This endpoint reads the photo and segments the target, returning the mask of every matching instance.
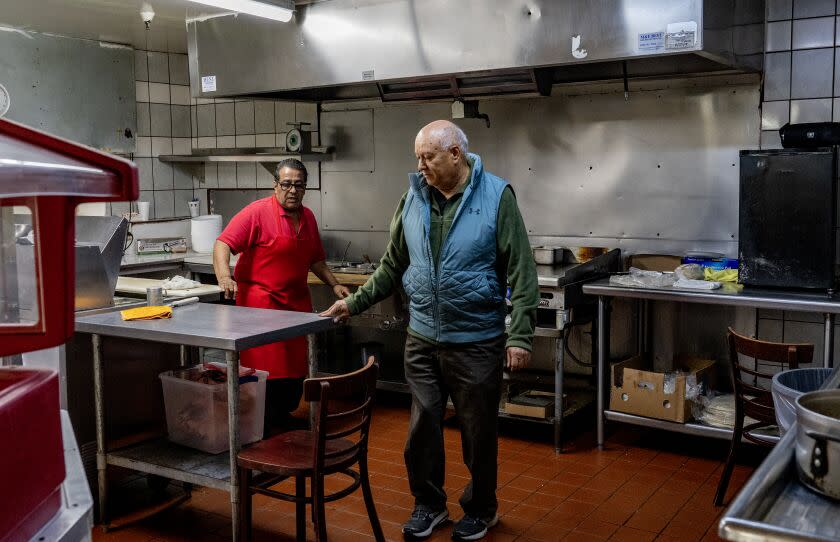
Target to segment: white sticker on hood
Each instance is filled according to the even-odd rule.
[[[206,76],[201,76],[201,86],[202,92],[215,92],[217,88],[216,81],[216,75],[210,75]]]
[[[667,24],[665,45],[666,49],[683,49],[696,47],[697,23],[693,21]]]
[[[588,54],[587,50],[580,47],[581,43],[581,35],[576,35],[571,37],[572,43],[571,48],[571,52],[574,58],[579,59],[585,58]]]

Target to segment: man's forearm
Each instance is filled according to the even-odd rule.
[[[213,262],[214,272],[218,281],[231,277],[230,264],[230,256],[231,254],[230,247],[222,241],[217,240],[214,245],[213,254]]]
[[[339,282],[323,260],[311,264],[310,269],[324,284],[334,288]]]

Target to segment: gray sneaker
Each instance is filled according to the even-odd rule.
[[[458,541],[474,541],[483,538],[487,533],[489,529],[495,526],[498,522],[498,515],[494,514],[491,518],[480,518],[470,515],[466,515],[454,525],[452,535],[452,539]]]
[[[442,523],[448,518],[448,510],[445,508],[441,510],[436,510],[424,505],[417,505],[414,509],[408,521],[402,527],[402,532],[405,538],[409,540],[421,540],[430,536],[435,528]]]

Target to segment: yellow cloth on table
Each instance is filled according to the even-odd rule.
[[[121,312],[121,316],[124,321],[137,320],[146,320],[171,318],[172,314],[172,308],[167,306],[146,306],[123,310]]]
[[[704,270],[704,279],[708,281],[725,282],[737,282],[738,276],[738,269],[728,269],[716,270],[706,267]]]

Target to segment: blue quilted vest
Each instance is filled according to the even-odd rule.
[[[473,163],[472,174],[448,234],[442,243],[439,264],[435,267],[429,240],[431,201],[430,189],[421,173],[410,174],[410,184],[402,214],[405,238],[409,253],[410,263],[402,278],[403,285],[409,299],[410,328],[421,335],[442,343],[465,343],[485,340],[500,336],[504,331],[505,304],[504,300],[505,282],[500,280],[496,271],[497,244],[496,229],[498,205],[507,182],[484,171],[480,157],[474,154],[468,154]]]

